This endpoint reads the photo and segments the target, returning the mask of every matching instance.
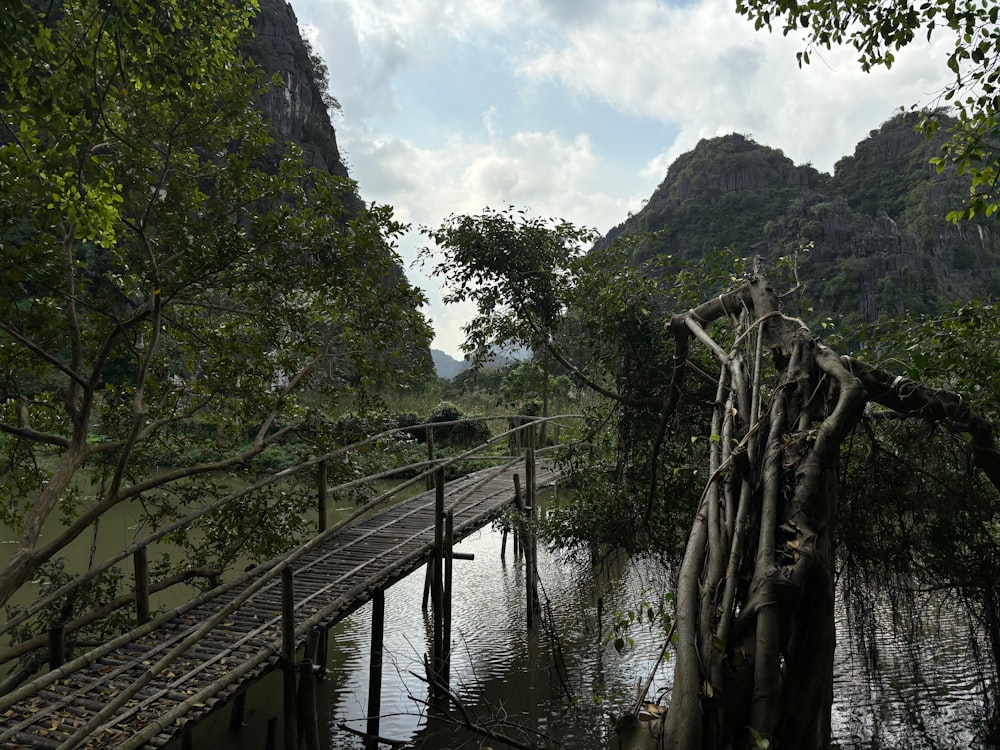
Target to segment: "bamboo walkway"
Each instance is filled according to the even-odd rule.
[[[50,683],[0,697],[0,748],[58,748],[115,702],[115,697],[149,680],[138,692],[91,731],[78,747],[107,748],[161,747],[215,708],[219,708],[250,683],[281,664],[282,628],[282,581],[271,568],[194,598],[186,610],[161,623],[158,619],[48,674]],[[324,631],[369,601],[376,591],[397,582],[426,563],[433,555],[435,493],[431,490],[340,529],[333,529],[304,547],[289,566],[293,573],[297,640],[300,646],[310,631]],[[486,525],[499,507],[513,503],[513,477],[520,469],[507,470],[477,486],[491,470],[447,483],[445,505],[454,505],[454,536],[456,542]],[[538,487],[554,482],[555,473],[539,464],[536,479]],[[176,651],[180,656],[159,669],[159,662]],[[208,630],[212,619],[221,620]]]

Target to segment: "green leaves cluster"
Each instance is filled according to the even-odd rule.
[[[865,72],[877,67],[892,68],[897,52],[914,41],[919,33],[929,39],[937,32],[950,32],[954,40],[945,62],[954,77],[941,94],[941,99],[956,110],[958,122],[949,129],[950,138],[942,148],[942,155],[935,160],[939,170],[951,163],[973,179],[966,207],[951,214],[951,220],[970,219],[977,215],[991,216],[1000,206],[998,183],[1000,176],[1000,126],[997,119],[1000,88],[1000,12],[993,0],[925,0],[914,4],[858,0],[850,2],[831,2],[827,0],[737,0],[737,11],[755,23],[756,29],[780,28],[783,34],[803,34],[808,47],[797,54],[800,65],[810,63],[810,49],[814,46],[829,49],[835,45],[851,45],[858,53],[858,61]],[[923,113],[918,128],[928,136],[935,135],[941,123],[933,112]]]
[[[556,220],[538,220],[524,211],[509,209],[449,218],[441,227],[424,233],[436,243],[438,256],[428,248],[424,257],[438,258],[435,272],[449,283],[449,302],[473,301],[479,314],[466,326],[466,349],[482,357],[511,342],[533,349],[536,371],[551,371],[550,394],[561,376],[587,395],[578,397],[588,419],[587,442],[577,453],[565,456],[565,470],[574,476],[575,501],[552,511],[544,526],[547,537],[561,547],[583,549],[589,544],[623,545],[631,549],[649,547],[656,536],[661,544],[674,527],[670,516],[687,498],[693,476],[689,470],[667,471],[665,467],[689,467],[692,448],[688,441],[664,441],[660,416],[669,396],[674,350],[666,329],[673,311],[696,303],[706,291],[707,268],[720,264],[732,271],[733,253],[712,254],[709,259],[689,264],[663,259],[667,270],[654,275],[630,262],[644,237],[632,237],[585,253],[581,243],[593,240],[593,232]],[[506,381],[509,395],[529,392],[530,366],[523,366]],[[708,393],[705,401],[695,399],[681,408],[680,429],[686,429],[686,418],[711,401]]]
[[[537,345],[557,326],[564,313],[567,295],[577,277],[577,269],[583,252],[596,237],[594,230],[576,227],[564,221],[536,218],[526,210],[509,207],[504,210],[486,209],[481,215],[451,216],[437,229],[423,228],[422,233],[436,244],[445,257],[434,266],[433,275],[443,277],[447,284],[446,303],[474,302],[478,315],[465,329],[467,336],[465,351],[484,357],[490,355],[492,347]],[[433,262],[435,255],[429,248],[422,253],[426,262]]]
[[[108,480],[89,512],[196,474],[240,469],[291,431],[307,426],[311,409],[329,407],[344,392],[385,382],[404,384],[418,372],[430,331],[418,310],[423,296],[402,279],[394,244],[403,229],[386,206],[364,207],[351,180],[306,167],[296,146],[277,144],[254,101],[273,82],[238,52],[258,4],[253,0],[173,0],[152,4],[128,0],[68,0],[60,3],[21,2],[0,18],[0,434],[13,476],[19,477],[22,503],[9,523],[25,522],[17,563],[0,576],[0,601],[8,595],[3,574],[22,578],[40,559],[23,560],[38,538],[34,523],[44,519],[81,471],[93,470]],[[165,452],[176,452],[177,425],[190,421],[216,426],[197,452],[181,448],[199,461],[150,480]]]

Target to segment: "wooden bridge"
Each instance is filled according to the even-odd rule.
[[[430,645],[436,670],[446,659],[450,641],[443,578],[450,575],[450,545],[486,525],[501,507],[514,502],[517,476],[527,469],[523,463],[513,468],[487,469],[443,485],[443,471],[437,472],[443,489],[429,491],[348,524],[328,530],[280,560],[266,564],[193,600],[182,608],[155,619],[0,698],[0,748],[121,748],[160,747],[188,731],[200,718],[230,702],[238,707],[248,685],[272,669],[283,668],[285,676],[284,747],[297,743],[294,715],[296,667],[309,671],[309,659],[298,660],[300,654],[317,658],[317,644],[325,644],[327,629],[374,598],[373,630],[381,627],[379,607],[385,589],[430,561],[434,578],[435,644]],[[529,464],[526,491],[555,481],[553,471]]]

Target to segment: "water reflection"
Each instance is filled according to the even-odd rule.
[[[543,596],[564,657],[570,698],[556,671],[553,644],[543,630],[526,631],[523,562],[514,560],[509,544],[505,562],[500,561],[501,533],[486,529],[465,540],[457,549],[475,555],[475,560],[455,562],[451,685],[462,698],[471,720],[530,745],[544,747],[544,735],[578,750],[602,750],[614,746],[609,718],[633,704],[638,687],[652,669],[664,636],[663,629],[633,628],[636,646],[620,654],[605,641],[614,612],[630,610],[643,600],[653,601],[672,588],[672,576],[654,561],[619,560],[592,571],[589,565],[572,565],[540,548],[538,565]],[[843,635],[836,657],[833,720],[835,747],[845,750],[892,748],[919,750],[974,747],[982,694],[968,662],[967,633],[958,616],[960,607],[944,607],[937,627],[915,639],[897,636],[883,617],[873,635],[887,677],[880,684],[868,685],[859,659]],[[422,569],[390,588],[385,594],[385,650],[383,668],[381,736],[427,750],[504,746],[442,720],[428,709],[428,688],[424,680],[424,655],[429,649],[431,624],[421,607],[424,578]],[[361,748],[361,739],[341,726],[360,731],[366,729],[371,611],[369,604],[331,630],[327,678],[319,686],[321,742],[332,750]],[[268,719],[281,714],[281,677],[273,673],[249,691],[244,727],[238,735],[228,732],[229,711],[219,711],[194,729],[194,746],[228,750],[247,747],[263,748]],[[659,697],[670,686],[672,665],[669,659],[657,670],[649,696]],[[908,667],[913,652],[929,655],[920,674],[913,674]],[[603,615],[599,612],[598,597],[603,595]]]
[[[633,629],[636,646],[621,655],[603,641],[613,614],[671,589],[671,577],[656,562],[639,560],[607,567],[597,574],[540,550],[539,569],[543,589],[556,624],[574,698],[567,700],[555,672],[552,646],[538,630],[526,637],[523,568],[512,561],[509,549],[505,566],[500,563],[500,534],[486,530],[463,543],[460,550],[475,553],[475,561],[456,563],[452,683],[477,722],[505,722],[494,727],[531,743],[532,733],[517,726],[541,732],[569,747],[594,750],[611,746],[609,716],[632,704],[639,684],[648,675],[662,642],[663,630]],[[969,666],[965,627],[956,621],[956,610],[944,610],[938,626],[918,641],[901,639],[884,622],[875,635],[887,676],[882,685],[868,685],[859,659],[844,639],[837,653],[833,721],[836,748],[856,750],[902,747],[914,750],[973,747],[981,708],[981,691]],[[428,686],[418,678],[429,641],[429,625],[420,610],[423,574],[419,572],[387,591],[386,666],[382,695],[382,735],[431,750],[480,746],[481,738],[427,716]],[[325,709],[330,727],[345,723],[361,730],[364,726],[368,668],[367,649],[343,648],[344,635],[366,643],[371,614],[364,609],[345,621],[331,649],[344,655],[336,679],[341,686]],[[658,671],[649,695],[661,695],[670,685],[672,665],[668,660]],[[910,674],[908,648],[931,654],[921,674]],[[358,740],[332,730],[330,748],[356,748]],[[598,623],[597,592],[604,592],[604,631]]]

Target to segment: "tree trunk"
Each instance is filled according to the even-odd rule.
[[[680,568],[677,589],[677,655],[673,693],[663,730],[666,749],[753,747],[767,740],[772,748],[823,748],[829,746],[834,644],[834,529],[838,498],[837,482],[839,445],[860,416],[865,400],[864,388],[835,355],[803,326],[791,327],[780,314],[777,297],[760,275],[742,288],[676,318],[672,327],[681,351],[691,336],[708,345],[722,367],[711,436],[710,475]],[[767,408],[762,408],[761,360],[751,347],[757,343],[768,348],[777,371]],[[736,325],[736,338],[727,352],[702,328],[718,317],[730,317]]]

